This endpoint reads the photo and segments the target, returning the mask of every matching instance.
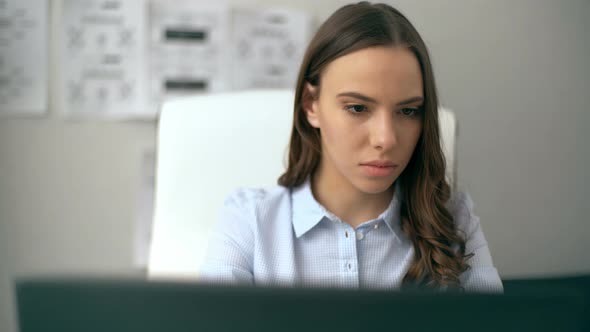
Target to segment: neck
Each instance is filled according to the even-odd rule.
[[[384,192],[375,194],[365,193],[359,190],[337,172],[326,172],[320,165],[311,180],[311,188],[315,198],[320,204],[343,221],[355,228],[364,222],[377,218],[382,213],[386,210],[393,196],[393,187]],[[340,176],[329,176],[338,174]]]

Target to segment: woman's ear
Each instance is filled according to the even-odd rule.
[[[318,110],[318,88],[312,85],[308,82],[305,82],[304,84],[302,96],[302,108],[306,115],[308,121],[311,126],[316,128],[320,128],[320,124]]]

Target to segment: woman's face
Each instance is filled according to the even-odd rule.
[[[371,47],[348,54],[332,61],[321,74],[319,94],[315,99],[303,103],[309,123],[320,130],[322,153],[318,174],[332,186],[351,186],[362,193],[375,194],[385,192],[403,171],[409,162],[422,131],[423,81],[418,61],[412,52],[402,47]],[[306,85],[312,94],[317,93],[311,85]]]

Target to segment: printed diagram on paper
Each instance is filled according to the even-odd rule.
[[[200,1],[161,1],[151,1],[150,16],[151,83],[150,94],[152,98],[151,103],[158,105],[167,97],[225,91],[229,89],[229,76],[228,55],[230,10],[228,5],[222,1],[211,3]]]
[[[232,53],[233,71],[232,78],[235,90],[254,88],[294,88],[296,78],[303,55],[311,34],[312,20],[309,14],[293,10],[265,10],[241,9],[234,12],[233,33],[233,49]]]
[[[14,114],[25,113],[29,114],[33,113],[37,114],[47,112],[47,67],[48,49],[47,38],[48,22],[47,1],[31,0],[0,0],[0,115],[10,113]]]
[[[146,24],[145,20],[146,6],[143,0],[112,0],[108,1],[98,0],[63,0],[63,24],[61,49],[62,89],[62,102],[66,113],[73,115],[101,115],[114,118],[121,117],[149,115],[150,111],[145,102],[145,34]]]

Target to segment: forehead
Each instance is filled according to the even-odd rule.
[[[356,51],[333,60],[325,69],[321,77],[321,89],[327,93],[334,94],[352,91],[362,93],[374,98],[378,98],[392,102],[410,97],[423,96],[423,84],[421,70],[416,56],[405,47],[389,47],[382,46],[366,48]]]

